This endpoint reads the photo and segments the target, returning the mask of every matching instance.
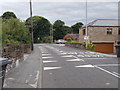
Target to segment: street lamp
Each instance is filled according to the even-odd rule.
[[[30,1],[30,18],[31,30],[31,50],[33,51],[34,48],[33,47],[34,40],[33,37],[33,27],[32,14],[32,4],[31,0]]]
[[[87,7],[87,0],[86,1],[86,41],[85,39],[86,44],[86,48],[87,50],[88,40],[88,33],[87,20],[87,10],[88,12]]]

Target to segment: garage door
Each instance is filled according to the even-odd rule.
[[[95,50],[96,52],[105,53],[113,53],[114,49],[114,43],[92,43],[95,44]]]

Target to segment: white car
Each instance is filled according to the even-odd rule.
[[[62,40],[64,39],[60,39],[55,42],[58,44],[64,44],[68,41]]]

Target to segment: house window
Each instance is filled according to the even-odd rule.
[[[85,29],[83,29],[83,35],[85,35]]]
[[[118,30],[118,35],[120,35],[120,27]]]
[[[107,28],[107,35],[111,35],[112,33],[112,28]]]

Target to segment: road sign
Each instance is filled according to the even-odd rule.
[[[88,36],[84,36],[84,40],[88,40],[90,38]]]

